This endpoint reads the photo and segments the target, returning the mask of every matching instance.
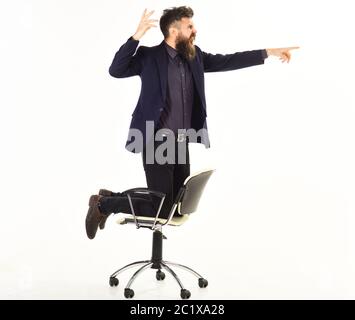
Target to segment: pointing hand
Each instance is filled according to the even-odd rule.
[[[287,61],[288,64],[291,58],[291,54],[290,51],[295,49],[299,49],[300,47],[296,46],[298,47],[294,47],[278,48],[266,49],[268,56],[272,56],[271,55],[279,57],[279,58],[283,63]]]

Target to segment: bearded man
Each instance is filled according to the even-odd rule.
[[[166,218],[181,186],[190,173],[189,151],[188,142],[203,143],[208,149],[209,143],[206,121],[206,105],[204,83],[204,72],[213,72],[228,71],[263,64],[265,59],[271,55],[277,56],[284,62],[290,60],[290,51],[296,47],[253,50],[223,55],[206,53],[194,44],[197,31],[192,20],[193,12],[191,8],[183,6],[166,9],[160,19],[160,26],[164,39],[159,45],[151,47],[138,46],[141,38],[158,20],[151,19],[153,12],[144,11],[135,34],[118,50],[109,69],[110,75],[116,78],[123,78],[137,76],[141,77],[141,92],[133,113],[126,147],[130,152],[141,153],[148,188],[165,194],[165,199],[159,217]],[[107,218],[111,213],[131,213],[130,203],[125,194],[101,189],[98,195],[90,196],[89,207],[86,219],[86,229],[89,239],[94,238],[98,228],[103,229]],[[131,198],[136,215],[155,216],[159,206],[159,200],[149,196],[142,195]]]

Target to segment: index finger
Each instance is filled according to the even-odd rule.
[[[298,49],[301,47],[297,46],[293,46],[295,47],[291,47],[283,48],[286,50],[291,50]]]
[[[142,19],[145,15],[147,10],[146,7],[141,17]]]
[[[146,17],[148,18],[153,14],[155,10],[152,10],[152,11],[148,13]]]

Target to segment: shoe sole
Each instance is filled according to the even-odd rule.
[[[93,211],[92,207],[89,207],[85,223],[86,233],[88,238],[90,239],[94,239],[96,234],[95,232],[95,234],[91,234],[90,229],[88,223],[89,222],[88,219],[91,215],[92,209]]]

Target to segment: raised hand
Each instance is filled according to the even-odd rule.
[[[268,56],[277,56],[282,62],[283,63],[287,61],[288,64],[291,58],[291,54],[290,51],[295,49],[299,49],[299,47],[287,47],[285,48],[276,48],[266,49],[267,51]]]
[[[148,30],[152,27],[156,27],[157,26],[153,23],[159,21],[155,19],[149,19],[149,18],[154,12],[154,10],[150,12],[147,12],[147,9],[145,9],[142,16],[139,24],[135,34],[134,33],[133,37],[135,40],[139,40],[146,32]]]

